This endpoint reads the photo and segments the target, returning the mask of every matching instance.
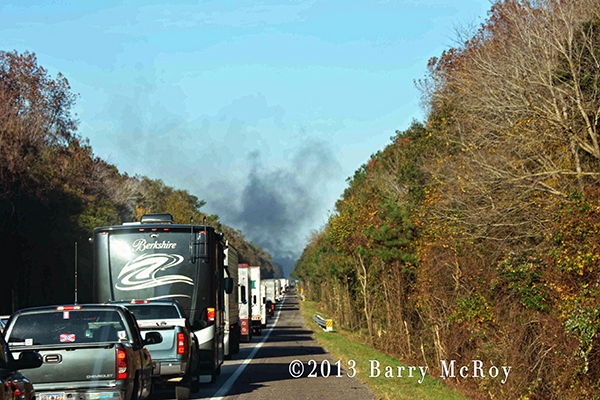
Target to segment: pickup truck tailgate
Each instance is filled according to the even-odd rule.
[[[162,342],[157,344],[146,345],[146,347],[150,353],[152,358],[154,361],[165,360],[175,360],[177,344],[177,333],[184,332],[185,319],[166,319],[164,320],[138,320],[138,323],[143,339],[147,331],[158,331],[162,336]]]
[[[116,351],[115,344],[104,344],[100,345],[91,345],[83,347],[80,344],[76,349],[63,346],[49,347],[28,346],[26,350],[39,352],[42,356],[44,361],[43,365],[39,368],[28,370],[27,375],[29,379],[36,384],[49,383],[72,382],[90,382],[112,380],[116,380]],[[16,358],[20,352],[19,349],[13,347],[13,353]]]

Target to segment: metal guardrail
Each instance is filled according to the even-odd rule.
[[[327,320],[316,314],[313,317],[314,322],[321,326],[323,330],[329,332],[333,331],[332,326],[333,322],[331,319],[327,319]]]

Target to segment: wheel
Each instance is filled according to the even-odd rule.
[[[220,374],[221,370],[220,364],[219,367],[218,367],[214,369],[213,370],[211,374],[211,379],[210,383],[212,383],[216,382],[217,379]]]
[[[135,381],[132,392],[131,400],[143,400],[143,386],[141,382],[141,379],[136,374]]]
[[[232,354],[238,354],[240,349],[240,344],[241,338],[238,336],[237,336],[234,344],[234,348],[232,352]]]
[[[190,386],[176,386],[175,391],[175,396],[177,400],[189,400],[190,398],[191,390]]]
[[[200,381],[198,376],[194,376],[196,377],[192,377],[191,384],[191,389],[192,393],[198,393],[200,390]]]
[[[151,379],[147,379],[144,387],[144,391],[146,394],[146,395],[145,399],[149,399],[152,397],[153,393],[154,386]]]

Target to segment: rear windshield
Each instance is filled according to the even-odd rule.
[[[127,335],[121,315],[116,311],[73,310],[21,315],[17,318],[8,339],[8,343],[13,346],[22,345],[49,345],[75,343],[97,343],[118,341],[122,339],[127,340]]]
[[[176,307],[172,305],[127,305],[126,307],[133,313],[137,320],[169,319],[177,319],[182,318],[178,311]]]

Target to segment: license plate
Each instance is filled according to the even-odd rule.
[[[61,393],[44,393],[40,394],[40,400],[64,400],[65,398],[65,393],[63,392],[59,392]]]

